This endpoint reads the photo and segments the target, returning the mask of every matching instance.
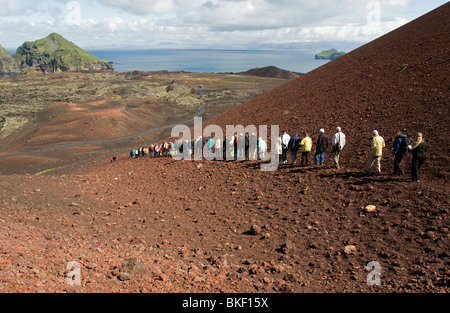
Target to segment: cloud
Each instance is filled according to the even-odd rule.
[[[408,0],[381,0],[377,1],[331,0],[154,0],[98,0],[92,1],[78,0],[80,10],[79,15],[66,7],[70,0],[0,0],[0,4],[4,7],[0,14],[5,15],[0,20],[0,36],[2,45],[8,47],[17,47],[26,40],[33,40],[47,36],[50,32],[57,32],[83,47],[130,47],[151,48],[163,43],[177,44],[181,47],[207,47],[218,48],[222,47],[253,48],[268,44],[283,44],[303,42],[335,41],[339,40],[366,43],[408,22],[406,18],[400,17],[402,12],[410,12],[412,2]],[[31,10],[25,14],[21,8],[28,4]]]
[[[124,12],[126,12],[135,15],[148,15],[146,14],[162,15],[170,13],[175,10],[174,4],[172,0],[152,0],[150,1],[146,0],[96,0],[101,4],[108,7],[119,9]]]
[[[0,0],[0,16],[19,16],[34,9],[35,7],[34,2],[29,0]]]

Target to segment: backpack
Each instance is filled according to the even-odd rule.
[[[411,143],[411,142],[408,138],[404,138],[400,141],[399,146],[399,151],[400,151],[406,154],[409,150],[409,146]]]

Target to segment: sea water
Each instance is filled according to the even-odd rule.
[[[301,73],[306,73],[323,65],[330,61],[326,60],[315,60],[314,53],[298,51],[247,50],[189,50],[90,50],[89,52],[102,59],[111,62],[114,68],[117,72],[140,71],[158,71],[162,70],[173,71],[179,71],[203,73],[237,73],[246,71],[251,69],[271,66],[275,66],[281,69]]]

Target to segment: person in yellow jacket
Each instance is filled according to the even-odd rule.
[[[374,162],[376,166],[376,170],[377,174],[381,173],[381,163],[382,151],[384,147],[385,149],[385,143],[384,138],[380,136],[377,130],[374,130],[372,134],[373,136],[371,144],[371,149],[370,153],[369,160],[365,169],[366,174],[370,174],[372,166],[373,166]]]
[[[301,165],[308,165],[308,160],[309,152],[311,152],[312,146],[312,140],[307,132],[305,132],[305,136],[300,143],[301,151],[302,152]]]

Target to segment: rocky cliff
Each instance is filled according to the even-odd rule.
[[[82,71],[86,71],[90,72],[95,71],[114,70],[112,65],[108,62],[104,61],[80,48],[57,33],[53,33],[42,39],[32,42],[26,42],[18,48],[15,55],[13,56],[22,72],[37,72],[50,73],[59,72]]]
[[[21,72],[20,71],[19,67],[16,62],[10,54],[0,45],[0,74],[8,74]]]

